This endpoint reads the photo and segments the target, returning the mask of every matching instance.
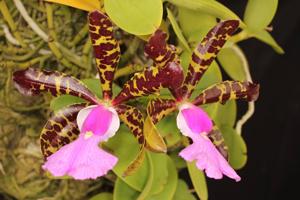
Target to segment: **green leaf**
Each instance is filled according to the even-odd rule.
[[[116,182],[114,187],[113,200],[130,200],[137,199],[138,195],[139,197],[139,192],[133,189],[122,180],[123,179],[117,178]]]
[[[167,145],[167,147],[171,147],[179,143],[180,141],[182,136],[179,130],[176,125],[176,117],[175,114],[164,117],[161,121],[160,120],[156,126],[158,130],[158,131],[165,140]]]
[[[202,90],[214,84],[222,81],[222,75],[218,64],[216,63],[218,62],[213,62],[206,72],[205,73],[199,82],[197,88],[196,86],[196,90]]]
[[[119,159],[118,163],[113,170],[117,175],[121,179],[132,188],[137,191],[144,193],[144,195],[156,194],[162,191],[164,186],[166,183],[168,175],[167,164],[167,156],[164,154],[151,153],[147,152],[147,159],[145,159],[140,168],[133,174],[129,176],[125,177],[122,176],[127,167],[130,163],[136,156],[139,150],[139,146],[136,140],[133,136],[125,126],[121,126],[117,134],[107,142],[105,146],[110,150],[113,150],[114,155],[116,155]]]
[[[256,32],[247,29],[247,32],[251,35],[252,35],[263,42],[271,46],[277,53],[282,54],[284,53],[284,51],[273,38],[270,33],[265,30],[255,31]]]
[[[227,125],[224,125],[220,127],[220,129],[222,133],[226,143],[229,149],[229,162],[231,166],[235,169],[239,169],[243,167],[246,163],[247,159],[247,150],[246,145],[242,137],[231,127]]]
[[[124,172],[127,168],[131,161],[135,159],[139,151],[139,145],[134,137],[126,126],[122,125],[115,136],[110,139],[105,145],[109,150],[113,151],[113,154],[117,156],[119,160],[117,164],[113,170],[119,178],[121,178],[127,184],[134,189],[138,191],[142,191],[147,182],[149,174],[149,160],[144,158],[144,161],[140,168],[136,172],[130,176],[124,177],[122,176]]]
[[[234,19],[239,20],[241,21],[239,17],[233,12],[229,9],[220,3],[216,1],[210,0],[167,0],[167,1],[180,7],[182,7],[197,11],[202,11],[200,12],[206,13],[225,20],[226,19]],[[241,25],[241,26],[245,26],[242,22]]]
[[[97,97],[102,98],[102,90],[99,79],[95,78],[91,78],[87,79],[83,79],[82,82],[95,94],[96,94]]]
[[[113,194],[112,193],[104,192],[99,194],[98,194],[89,199],[90,200],[113,200]]]
[[[69,95],[64,95],[54,98],[53,99],[50,103],[50,109],[51,109],[55,112],[56,112],[65,107],[69,105],[70,105],[78,103],[82,103],[86,101],[85,100],[78,97],[73,96]]]
[[[189,174],[195,190],[198,196],[201,200],[207,200],[208,198],[208,193],[205,176],[203,172],[196,167],[195,162],[189,163],[191,162],[187,162],[188,170]]]
[[[173,162],[169,157],[165,155],[167,162],[167,166],[168,176],[163,188],[161,192],[154,195],[148,197],[146,200],[172,200],[176,190],[177,184],[178,179],[177,172],[176,168]],[[158,161],[157,165],[160,166],[160,164]],[[156,184],[155,181],[154,184]]]
[[[145,35],[153,33],[160,25],[162,20],[163,9],[161,0],[104,0],[104,4],[105,10],[113,22],[118,26],[124,30],[130,33],[137,35]]]
[[[154,178],[154,172],[153,161],[149,153],[147,155],[148,162],[149,160],[148,164],[150,165],[148,165],[149,169],[148,173],[149,175],[148,174],[148,179],[146,184],[143,189],[139,195],[137,199],[145,199],[149,194],[153,184]]]
[[[169,172],[168,165],[168,156],[165,154],[154,153],[150,152],[150,157],[153,163],[153,182],[148,196],[152,195],[157,194],[163,191],[167,183],[168,179]]]
[[[218,111],[219,105],[218,103],[213,103],[211,104],[206,104],[201,106],[204,110],[209,116],[211,118],[214,120],[217,118]]]
[[[228,101],[223,105],[219,103],[208,104],[201,106],[209,116],[213,119],[217,126],[226,125],[233,126],[235,123],[236,119],[237,107],[236,102],[235,100],[232,100]]]
[[[178,182],[175,194],[173,200],[196,200],[196,199],[191,193],[189,190],[188,186],[183,180],[179,179]]]
[[[179,169],[179,170],[187,167],[186,164],[185,160],[181,157],[178,155],[180,151],[176,150],[177,151],[173,151],[169,153],[170,158],[172,159],[177,169]]]
[[[219,126],[223,125],[227,125],[233,127],[233,124],[234,126],[236,120],[237,108],[236,101],[234,100],[229,100],[231,101],[227,101],[226,104],[223,105],[219,103],[217,103],[218,106],[216,114],[214,118],[215,123]]]
[[[149,177],[150,181],[148,181],[145,187],[141,193],[131,187],[119,177],[116,182],[113,196],[114,196],[113,200],[130,200],[134,199],[157,200],[171,200],[175,192],[177,184],[177,172],[175,166],[172,161],[167,155],[163,154],[149,153],[147,157],[153,161],[149,161],[150,166],[149,169],[153,168],[152,169],[152,177]],[[158,183],[160,183],[159,179],[161,179],[161,172],[158,172],[162,169],[161,162],[162,161],[165,160],[166,170],[162,170],[167,172],[167,176],[163,175],[165,178],[163,186]],[[156,189],[160,187],[159,192],[153,193],[153,189],[157,190]],[[156,185],[160,185],[159,187]],[[160,155],[157,157],[155,156]]]
[[[244,15],[244,21],[250,29],[257,30],[261,30],[266,28],[271,22],[276,12],[278,5],[278,0],[248,0],[248,1]]]
[[[168,18],[170,21],[174,31],[179,40],[183,46],[187,51],[191,52],[191,50],[181,30],[174,16],[171,11],[167,8]]]
[[[243,60],[245,57],[242,50],[236,45],[235,44],[229,47],[225,48],[224,48],[219,52],[218,57],[217,55],[218,60],[225,71],[232,79],[240,81],[245,81],[246,79],[245,66],[244,68],[245,63]]]
[[[200,11],[191,10],[183,7],[178,7],[178,19],[181,29],[183,33],[187,38],[188,42],[191,43],[191,46],[194,47],[198,44],[211,28],[215,25],[216,25],[216,17],[210,15],[202,12]]]

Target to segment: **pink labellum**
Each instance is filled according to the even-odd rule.
[[[94,134],[101,136],[102,140],[105,141],[116,133],[119,128],[120,122],[118,115],[114,108],[110,107],[106,107],[101,105],[93,105],[85,108],[80,111],[77,116],[77,122],[79,129],[81,133],[91,132]]]
[[[190,145],[181,151],[179,154],[181,157],[190,162],[194,161],[195,159],[197,168],[201,170],[204,170],[207,176],[211,178],[218,179],[219,179],[223,178],[223,174],[229,177],[238,181],[241,179],[215,147],[213,144],[205,134],[201,133],[201,134],[196,136],[192,138],[194,143]]]
[[[178,127],[185,136],[187,136],[191,137],[191,135],[195,134],[199,134],[203,132],[207,133],[212,129],[213,125],[212,121],[206,113],[200,108],[192,104],[187,103],[180,106],[179,111],[177,118],[177,125]]]
[[[119,127],[120,123],[117,113],[113,108],[98,105],[96,106],[90,106],[81,110],[78,115],[77,120],[78,126],[81,132],[77,139],[69,144],[64,146],[55,153],[48,157],[46,162],[43,166],[43,169],[50,171],[55,176],[69,175],[76,179],[94,179],[104,175],[116,165],[118,158],[111,154],[99,148],[99,143],[106,140],[115,134]]]
[[[183,104],[179,109],[179,113],[177,117],[177,125],[178,127],[184,135],[189,137],[193,140],[193,144],[189,145],[178,154],[187,161],[191,162],[195,160],[197,168],[204,170],[207,176],[211,178],[217,179],[221,179],[223,176],[223,174],[237,181],[240,181],[240,178],[224,158],[219,152],[214,145],[207,136],[207,133],[211,130],[213,125],[212,121],[206,113],[202,109],[195,106],[191,104]]]

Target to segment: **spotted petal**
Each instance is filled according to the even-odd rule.
[[[142,113],[136,108],[132,106],[124,104],[120,104],[115,107],[118,114],[121,120],[126,124],[133,134],[137,139],[139,143],[143,145],[145,139],[143,133],[143,129],[144,119]]]
[[[159,28],[149,39],[148,43],[145,46],[145,52],[147,55],[149,57],[154,61],[155,65],[161,68],[165,67],[169,62],[175,62],[179,63],[178,55],[176,53],[176,47],[172,45],[168,45],[167,42],[167,34],[161,30]]]
[[[151,67],[146,69],[140,73],[136,73],[130,80],[125,83],[121,92],[117,95],[113,101],[113,104],[116,105],[134,98],[147,95],[156,93],[162,88],[168,88],[172,90],[181,86],[183,79],[183,72],[181,67],[179,64],[171,62],[167,64],[167,66],[161,69],[157,67]]]
[[[228,151],[228,147],[225,142],[225,140],[221,132],[218,127],[214,124],[214,125],[211,131],[207,134],[208,137],[217,149],[222,156],[228,161],[229,160]]]
[[[37,95],[44,91],[49,92],[54,96],[62,95],[63,94],[67,94],[75,96],[80,97],[94,104],[98,103],[97,102],[97,97],[79,80],[71,76],[55,71],[51,72],[51,71],[40,70],[32,68],[28,68],[28,69],[17,71],[13,74],[13,80],[17,89],[21,93],[25,95]]]
[[[236,99],[244,99],[248,101],[254,101],[258,98],[259,92],[259,85],[257,84],[252,83],[248,82],[230,81],[223,81],[225,82],[215,84],[201,92],[199,96],[195,98],[196,99],[192,102],[196,105],[200,105],[217,102],[224,103],[229,100]]]
[[[79,134],[79,130],[76,121],[77,115],[80,110],[87,106],[86,102],[85,103],[77,104],[71,105],[59,111],[52,116],[47,122],[42,130],[40,137],[41,149],[45,159],[54,153],[63,146],[73,141],[77,138]]]
[[[140,150],[140,151],[136,157],[129,165],[125,171],[124,170],[123,176],[127,176],[132,174],[142,165],[145,155],[145,145],[146,143],[143,131],[144,121],[144,119],[142,113],[136,108],[132,106],[124,104],[120,104],[115,107],[118,114],[120,118],[127,126],[131,131],[141,145]]]
[[[96,63],[100,78],[103,94],[103,99],[110,99],[112,96],[112,83],[114,79],[114,75],[120,58],[120,49],[119,44],[113,35],[113,27],[112,23],[108,17],[108,16],[104,14],[99,11],[94,11],[89,13],[89,29],[95,56],[96,60]]]
[[[229,20],[218,23],[214,28],[210,30],[206,36],[196,48],[193,52],[189,67],[187,75],[184,81],[184,84],[181,90],[181,95],[189,97],[197,84],[205,72],[216,57],[218,53],[225,43],[233,33],[238,29],[239,23],[237,20]]]
[[[172,99],[166,99],[156,98],[150,100],[147,107],[147,113],[148,115],[151,119],[154,124],[155,124],[161,120],[162,118],[166,116],[172,112],[176,109],[176,101]]]

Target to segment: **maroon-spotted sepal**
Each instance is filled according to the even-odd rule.
[[[116,106],[115,107],[120,119],[124,122],[131,131],[133,134],[137,139],[140,144],[144,145],[145,141],[145,139],[143,133],[143,129],[144,119],[142,113],[136,108],[132,106],[124,104],[120,104]]]
[[[103,99],[110,99],[112,96],[112,83],[114,79],[114,75],[120,58],[120,49],[118,41],[114,38],[113,33],[113,27],[112,23],[108,17],[108,16],[104,14],[99,11],[94,11],[89,13],[89,30],[92,43],[96,60],[96,63],[100,78],[103,94]]]
[[[205,72],[214,60],[220,50],[233,33],[238,29],[239,25],[239,21],[235,20],[226,20],[228,21],[223,21],[219,23],[209,31],[205,38],[198,45],[194,50],[192,56],[188,69],[188,72],[181,90],[181,95],[189,97],[197,84]]]
[[[128,176],[132,174],[139,169],[139,168],[142,164],[145,156],[145,147],[146,143],[143,131],[144,122],[144,118],[141,112],[136,108],[132,106],[124,104],[122,104],[115,106],[115,107],[120,119],[124,122],[131,131],[136,139],[137,139],[140,145],[140,149],[138,154],[137,155],[134,160],[131,161],[131,162],[127,168],[123,173],[123,177]]]
[[[259,84],[251,83],[252,82],[229,81],[225,81],[220,83],[215,84],[204,90],[197,96],[193,102],[196,105],[201,105],[211,103],[219,102],[223,104],[227,102],[226,101],[234,99],[236,100],[239,99],[244,99],[247,101],[256,101],[259,95]]]
[[[156,98],[151,100],[150,100],[147,107],[147,113],[148,115],[151,119],[153,123],[154,124],[155,124],[161,120],[161,119],[169,114],[175,110],[176,110],[176,101],[173,99],[166,99]]]
[[[148,43],[145,46],[145,51],[146,55],[154,61],[155,65],[161,68],[166,66],[168,62],[175,62],[179,63],[180,61],[177,54],[176,53],[176,47],[172,45],[167,44],[167,35],[166,33],[159,29],[155,31],[155,32],[149,39]]]
[[[213,128],[208,134],[209,139],[211,140],[214,145],[225,159],[228,161],[229,160],[228,153],[228,147],[225,142],[224,138],[221,132],[218,127],[214,124]]]
[[[41,148],[43,155],[45,159],[54,153],[58,150],[63,146],[73,141],[77,138],[79,134],[79,130],[77,124],[76,119],[79,111],[89,105],[86,103],[82,103],[80,104],[74,104],[62,109],[53,115],[46,123],[42,130],[40,137]]]
[[[173,90],[180,87],[182,83],[183,79],[183,71],[180,65],[176,63],[172,62],[167,64],[164,68],[152,67],[146,69],[140,73],[136,73],[130,80],[125,83],[121,92],[117,95],[113,101],[113,104],[116,105],[129,100],[137,97],[144,96],[157,93],[161,88],[168,88],[171,90]]]
[[[84,99],[94,104],[98,101],[96,96],[79,80],[74,77],[55,71],[50,71],[40,70],[32,68],[27,68],[27,69],[14,72],[13,76],[13,80],[15,85],[19,92],[25,95],[37,95],[44,91],[49,92],[54,96],[58,96],[63,94],[67,94],[79,97]]]

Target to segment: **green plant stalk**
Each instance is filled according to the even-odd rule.
[[[0,53],[1,51],[7,54],[24,54],[28,52],[28,49],[22,48],[18,48],[14,46],[10,45],[11,46],[6,46],[2,45],[4,46],[0,46]]]
[[[20,63],[19,63],[12,61],[1,61],[0,63],[0,67],[15,68],[20,69],[24,69],[28,67],[32,66],[40,62],[44,59],[46,59],[52,56],[50,55],[42,55],[44,56],[37,57],[26,62]]]
[[[127,49],[121,57],[120,61],[119,66],[125,66],[128,61],[129,60],[135,55],[137,50],[140,45],[141,41],[138,37],[135,37],[130,44]]]
[[[237,43],[250,38],[254,36],[252,36],[246,31],[244,30],[242,31],[237,34],[232,36],[229,40],[234,43]]]
[[[58,60],[60,62],[65,66],[69,68],[73,68],[73,64],[72,64],[67,60],[64,57],[57,46],[56,47],[55,38],[57,38],[54,30],[53,17],[53,13],[51,4],[47,3],[46,4],[47,21],[49,32],[49,34],[51,38],[49,38],[48,43],[48,45],[51,50],[55,56]]]
[[[84,62],[87,61],[88,56],[90,52],[92,46],[91,39],[88,37],[83,47],[82,53]]]
[[[78,33],[74,38],[68,45],[70,47],[76,46],[83,38],[85,38],[88,33],[89,29],[89,26],[87,22],[84,26]]]
[[[81,59],[68,49],[62,45],[58,42],[57,41],[57,36],[54,29],[55,29],[54,26],[53,13],[52,6],[50,3],[46,3],[47,22],[49,31],[49,34],[50,38],[48,42],[49,47],[60,62],[67,67],[69,67],[73,68],[73,63],[79,67],[83,69],[85,69],[85,63],[83,63]],[[65,56],[62,55],[64,54]]]
[[[11,68],[7,68],[7,78],[5,88],[5,97],[4,95],[5,99],[5,103],[7,107],[8,106],[9,108],[10,104],[10,101],[9,96],[11,83],[12,75],[12,70]]]
[[[16,39],[24,49],[25,47],[26,49],[27,45],[23,40],[20,34],[17,30],[17,27],[12,17],[4,0],[0,0],[0,10],[4,18],[7,22],[12,32]]]
[[[65,58],[66,58],[79,67],[83,69],[86,69],[86,65],[85,64],[80,57],[75,54],[65,47],[61,45],[58,45],[59,50],[64,54]]]
[[[92,69],[92,62],[93,60],[92,56],[93,52],[91,52],[92,45],[91,40],[88,36],[87,39],[83,47],[82,52],[82,57],[83,63],[86,63],[86,74],[88,78],[90,74]]]
[[[20,56],[16,55],[11,56],[7,55],[4,54],[3,56],[5,59],[19,62],[25,61],[29,59],[34,55],[43,47],[44,43],[43,39],[36,47],[34,50],[28,51],[28,53],[24,55]]]
[[[31,7],[32,8],[33,8],[38,11],[41,12],[45,13],[46,11],[44,7],[40,6],[36,2],[34,3],[31,1],[24,1],[24,5],[25,4]]]
[[[132,74],[133,73],[141,71],[145,68],[144,67],[140,65],[128,65],[128,66],[121,68],[116,71],[115,76],[114,78],[117,79],[120,77]]]

